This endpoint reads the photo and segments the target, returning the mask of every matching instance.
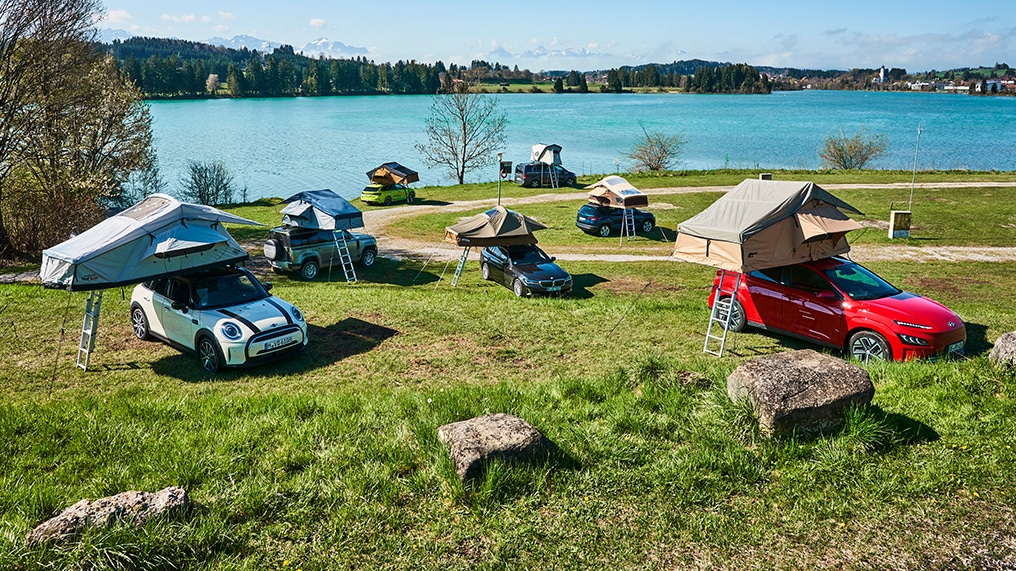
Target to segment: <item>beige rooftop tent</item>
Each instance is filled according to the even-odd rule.
[[[608,176],[593,184],[584,188],[591,191],[588,194],[589,202],[611,207],[624,209],[648,206],[648,197],[632,185],[623,177],[613,175]]]
[[[387,162],[367,172],[368,177],[372,183],[385,185],[396,184],[407,184],[420,181],[417,171],[407,168],[396,162]]]
[[[445,240],[464,247],[500,245],[535,244],[537,240],[533,232],[546,228],[546,226],[528,217],[500,206],[497,206],[485,212],[478,214],[446,228]]]
[[[742,182],[699,214],[679,224],[674,256],[679,259],[741,273],[831,257],[848,252],[850,247],[845,238],[845,233],[863,227],[845,215],[841,210],[862,214],[858,210],[811,182],[756,180],[749,179]]]

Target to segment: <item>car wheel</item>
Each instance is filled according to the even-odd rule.
[[[643,233],[648,233],[653,230],[655,226],[652,220],[647,219],[643,221],[642,225],[642,229]]]
[[[136,305],[131,312],[131,320],[134,333],[137,338],[141,340],[147,340],[151,338],[149,325],[145,314],[142,308]]]
[[[392,204],[392,200],[391,196],[386,196],[384,200],[384,204],[387,206],[389,206]]]
[[[281,268],[274,266],[272,266],[272,272],[279,275],[283,275],[287,272],[284,272]]]
[[[569,177],[565,182],[565,186],[574,186],[576,183],[576,179],[571,177]]]
[[[746,320],[744,310],[739,301],[735,300],[734,301],[731,308],[731,314],[729,324],[729,331],[740,332],[745,328]],[[724,321],[720,323],[726,322],[726,314],[722,311],[718,313],[718,317]],[[729,297],[724,299],[729,299]]]
[[[197,349],[198,355],[202,368],[208,372],[213,373],[220,371],[223,365],[223,359],[219,347],[212,339],[207,336],[203,336],[199,339]]]
[[[416,196],[414,191],[410,191],[407,196],[407,202],[410,203],[414,202]]]
[[[541,186],[541,181],[538,179],[534,179],[530,185],[531,188],[540,188]]]
[[[599,236],[604,237],[608,237],[611,232],[611,228],[609,224],[604,224],[599,227]]]
[[[863,363],[867,363],[873,360],[892,360],[891,348],[884,337],[877,333],[872,331],[859,331],[851,336],[848,342],[848,350],[850,355]]]
[[[368,268],[375,264],[376,258],[377,253],[375,249],[369,248],[363,252],[362,256],[360,261],[364,268]]]
[[[481,275],[484,280],[490,280],[490,270],[489,265],[485,262],[481,262]]]
[[[319,264],[314,260],[308,260],[300,267],[300,277],[304,280],[309,281],[314,279],[319,274]]]
[[[515,279],[513,283],[512,289],[514,293],[517,297],[524,297],[526,293],[526,289],[520,279]]]
[[[284,251],[280,242],[275,239],[271,239],[266,241],[263,247],[263,252],[266,258],[273,261],[278,260],[280,256],[279,255]]]

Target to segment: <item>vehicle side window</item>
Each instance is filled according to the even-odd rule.
[[[798,266],[791,266],[789,269],[789,281],[788,285],[794,288],[814,293],[822,291],[832,291],[831,287],[824,279],[814,272],[805,268]]]
[[[159,278],[152,281],[150,286],[153,291],[158,294],[164,297],[169,297],[168,288],[169,281],[168,278]]]
[[[170,280],[169,279],[168,296],[174,303],[187,303],[190,299],[190,291],[187,283],[174,279]]]
[[[751,276],[767,281],[776,283],[780,283],[782,271],[782,268],[768,268],[766,269],[758,270],[750,272]]]

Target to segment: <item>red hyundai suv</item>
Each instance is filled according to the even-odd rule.
[[[743,274],[730,319],[730,330],[739,331],[748,325],[807,340],[841,350],[864,362],[874,359],[905,360],[943,355],[962,355],[966,337],[965,324],[956,314],[941,304],[919,295],[898,289],[859,264],[840,258],[831,258],[794,265],[760,270]],[[712,308],[722,273],[724,277],[723,292],[732,292],[739,273],[718,271],[709,300]]]

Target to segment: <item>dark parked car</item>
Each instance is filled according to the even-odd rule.
[[[571,291],[573,284],[572,277],[555,263],[555,258],[550,257],[538,247],[534,245],[513,245],[511,246],[493,246],[484,248],[481,252],[481,271],[483,279],[495,281],[509,288],[519,297],[531,294],[566,295]]]
[[[575,174],[559,165],[549,165],[539,162],[525,163],[516,165],[514,181],[523,187],[538,188],[543,186],[552,187],[555,179],[558,187],[566,187],[575,185],[577,178]]]
[[[576,226],[589,234],[606,237],[613,233],[620,233],[622,226],[624,213],[624,209],[608,207],[591,203],[587,203],[579,209],[576,219]],[[653,230],[656,224],[655,216],[650,212],[637,209],[629,209],[634,211],[635,229],[646,234]]]
[[[280,226],[272,229],[264,246],[264,254],[271,262],[272,270],[277,273],[298,272],[302,279],[311,280],[317,276],[320,268],[333,265],[342,268],[336,244],[344,238],[348,247],[351,261],[358,262],[365,267],[371,267],[376,260],[377,252],[376,239],[366,234],[352,233],[346,230],[328,230],[290,226]]]
[[[966,338],[965,325],[956,314],[941,304],[916,294],[900,290],[861,265],[841,258],[831,258],[789,266],[760,270],[744,274],[732,308],[730,330],[740,330],[749,325],[800,338],[841,350],[864,362],[874,359],[905,360],[951,354],[962,355]],[[732,292],[738,273],[726,271],[723,292]],[[708,303],[712,306],[719,285],[720,273],[718,271]]]

